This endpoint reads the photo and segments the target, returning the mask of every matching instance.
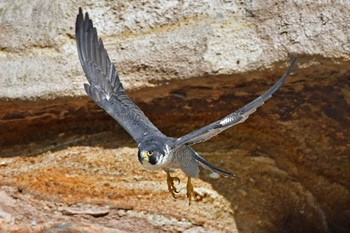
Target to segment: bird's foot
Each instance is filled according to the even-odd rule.
[[[194,198],[196,194],[195,193],[194,188],[191,182],[191,178],[189,177],[188,176],[187,187],[186,185],[187,191],[187,197],[189,200],[189,205],[191,205],[191,201],[193,197]]]
[[[167,172],[167,181],[168,189],[172,196],[176,199],[176,194],[174,193],[179,193],[176,188],[174,184],[174,181],[177,181],[179,185],[180,183],[180,179],[177,177],[171,177],[169,172]]]

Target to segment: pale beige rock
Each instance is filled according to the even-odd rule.
[[[111,58],[115,63],[127,88],[153,85],[163,80],[192,78],[207,75],[240,73],[269,66],[276,61],[287,59],[289,52],[299,55],[320,56],[348,60],[350,52],[349,34],[350,4],[346,1],[318,1],[314,3],[307,1],[218,1],[159,1],[132,2],[118,1],[54,1],[40,0],[35,2],[22,0],[15,1],[5,0],[0,3],[0,38],[1,42],[0,59],[0,97],[28,99],[39,98],[54,98],[58,96],[75,96],[85,95],[82,86],[85,79],[77,57],[74,36],[75,19],[79,6],[88,11],[105,43]]]

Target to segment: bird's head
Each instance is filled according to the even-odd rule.
[[[144,167],[149,170],[155,170],[162,167],[167,163],[167,160],[169,152],[166,146],[162,146],[158,143],[154,143],[150,142],[149,143],[145,143],[139,144],[138,149],[138,158],[143,167]]]

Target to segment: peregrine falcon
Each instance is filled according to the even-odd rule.
[[[175,199],[178,192],[174,182],[180,182],[179,177],[172,177],[169,172],[173,169],[181,169],[188,178],[187,183],[187,196],[190,205],[192,199],[195,195],[193,186],[191,182],[191,178],[197,178],[199,174],[199,165],[211,171],[227,177],[236,177],[233,173],[228,172],[214,166],[208,162],[195,151],[191,147],[191,145],[205,141],[225,130],[246,120],[250,114],[251,114],[277,91],[289,74],[296,61],[295,57],[291,62],[288,68],[279,80],[269,89],[263,94],[251,102],[221,119],[199,129],[185,135],[179,138],[168,137],[161,132],[128,97],[120,80],[115,67],[111,61],[100,37],[98,38],[97,32],[87,12],[84,17],[81,7],[79,9],[79,14],[77,15],[75,32],[78,52],[80,61],[89,84],[84,84],[85,91],[91,97],[94,102],[108,113],[112,117],[128,132],[138,145],[138,159],[142,166],[148,170],[163,169],[167,174],[167,186],[170,193]]]

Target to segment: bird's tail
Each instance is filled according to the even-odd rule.
[[[192,155],[200,165],[204,168],[208,170],[219,174],[225,177],[235,177],[237,176],[233,173],[227,172],[216,167],[211,164],[202,157],[195,151],[190,147],[187,147],[192,151]]]

